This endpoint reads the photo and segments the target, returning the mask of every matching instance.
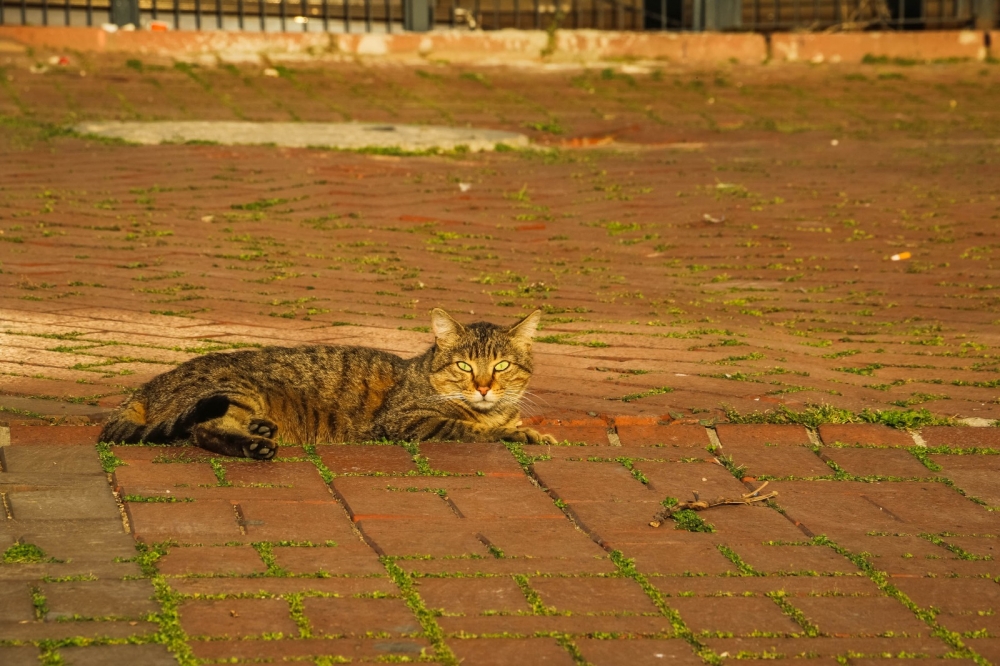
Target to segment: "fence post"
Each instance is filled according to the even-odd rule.
[[[429,0],[404,0],[404,29],[416,32],[425,32],[430,30],[430,9]]]
[[[139,9],[139,5],[138,0],[110,0],[110,22],[120,26],[131,24],[138,28],[140,24]]]
[[[982,30],[993,30],[997,26],[998,14],[997,2],[994,0],[973,0],[972,4],[973,14],[975,18],[975,28]]]
[[[740,28],[742,24],[742,0],[694,0],[693,7],[694,15],[692,28],[697,31],[720,31]]]

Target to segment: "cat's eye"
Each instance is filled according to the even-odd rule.
[[[460,369],[466,372],[472,372],[472,366],[467,363],[459,361],[457,364]]]
[[[494,371],[503,371],[510,367],[510,362],[506,361],[501,361],[494,366]]]

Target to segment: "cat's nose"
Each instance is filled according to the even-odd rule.
[[[486,387],[480,386],[481,387],[477,387],[478,392],[485,397],[491,388],[487,386]]]

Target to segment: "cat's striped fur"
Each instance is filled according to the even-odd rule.
[[[552,442],[553,438],[519,426],[519,407],[532,371],[531,342],[541,315],[537,310],[510,328],[482,322],[463,326],[438,308],[431,315],[436,343],[420,356],[408,359],[366,347],[313,345],[290,348],[274,347],[204,355],[188,361],[142,386],[115,412],[103,429],[101,441],[134,443],[140,441],[164,443],[192,439],[200,447],[225,455],[267,459],[275,456],[277,433],[285,443],[345,442],[384,439],[410,441],[423,440]]]

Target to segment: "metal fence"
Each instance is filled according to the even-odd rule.
[[[284,32],[392,32],[440,28],[479,30],[566,28],[570,29],[695,31],[702,30],[727,30],[740,31],[823,30],[831,28],[916,30],[961,28],[996,24],[1000,11],[1000,0],[555,0],[426,0],[137,0],[0,0],[0,24],[90,26],[108,24],[145,26],[155,21],[164,29]]]

